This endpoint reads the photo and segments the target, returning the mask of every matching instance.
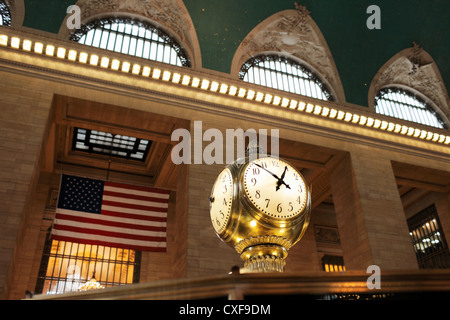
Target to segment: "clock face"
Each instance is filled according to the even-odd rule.
[[[219,234],[223,232],[227,224],[230,217],[233,195],[233,181],[231,171],[226,167],[220,174],[216,180],[211,193],[210,200],[210,215],[212,223],[216,232]]]
[[[243,182],[246,195],[254,206],[261,212],[270,217],[278,219],[284,219],[293,218],[303,211],[307,203],[308,197],[307,187],[303,177],[293,166],[280,159],[267,157],[254,160],[245,169]]]

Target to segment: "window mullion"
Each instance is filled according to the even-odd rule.
[[[141,57],[148,56],[147,59],[153,60],[174,65],[190,66],[190,63],[186,56],[184,51],[169,37],[154,27],[124,19],[116,18],[112,19],[98,20],[91,23],[76,32],[72,35],[71,39],[86,45],[96,47],[129,55]],[[145,55],[147,48],[149,52]],[[138,47],[142,43],[142,48]],[[156,53],[151,51],[156,49]],[[114,23],[114,31],[112,26]]]

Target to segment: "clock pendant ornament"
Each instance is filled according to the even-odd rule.
[[[305,179],[297,169],[286,161],[282,159],[264,154],[258,147],[253,145],[248,147],[245,159],[239,159],[224,169],[217,178],[210,195],[210,216],[215,231],[219,238],[235,249],[244,261],[245,268],[250,272],[284,272],[285,261],[289,249],[301,239],[308,226],[311,212],[311,198],[309,189]]]

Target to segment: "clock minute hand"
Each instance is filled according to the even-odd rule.
[[[280,179],[279,177],[267,169],[257,163],[255,163],[255,165],[261,168],[270,174],[279,181]]]

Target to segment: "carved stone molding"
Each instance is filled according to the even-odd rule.
[[[80,0],[75,4],[81,8],[82,24],[99,18],[111,16],[118,17],[134,17],[142,19],[146,19],[156,26],[175,38],[178,43],[185,49],[189,56],[193,67],[197,66],[201,66],[201,60],[200,49],[197,37],[192,20],[184,4],[181,0]],[[63,34],[66,39],[70,32],[65,26],[65,20],[61,27],[60,34]]]
[[[396,86],[409,88],[418,92],[428,100],[431,101],[437,112],[445,116],[444,120],[447,124],[450,118],[449,97],[441,76],[434,61],[430,55],[424,51],[421,47],[414,43],[412,48],[405,49],[397,54],[387,62],[378,72],[375,76],[371,84],[369,91],[369,106],[374,109],[374,99],[378,91],[384,87],[391,86]]]
[[[233,59],[231,70],[232,75],[236,76],[244,62],[255,55],[264,54],[280,54],[289,57],[298,59],[313,71],[320,76],[330,89],[338,102],[345,102],[345,97],[342,85],[334,61],[327,44],[321,32],[311,17],[309,11],[303,6],[296,5],[296,9],[282,11],[273,15],[262,22],[251,31],[241,43],[237,50]]]
[[[329,244],[333,245],[340,246],[340,236],[337,228],[333,227],[320,226],[316,225],[315,224],[314,229],[316,242],[322,244]]]

